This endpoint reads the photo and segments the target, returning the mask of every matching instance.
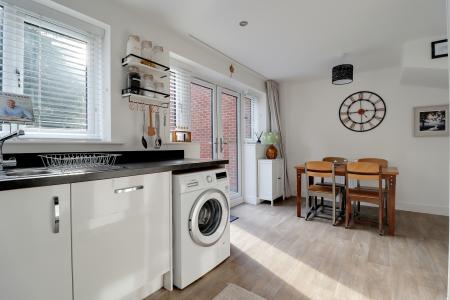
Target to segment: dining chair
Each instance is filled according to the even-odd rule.
[[[346,228],[350,228],[350,217],[353,216],[352,202],[364,202],[378,205],[378,228],[380,236],[384,234],[383,228],[384,210],[383,208],[384,200],[382,182],[382,168],[379,164],[372,162],[351,162],[346,164],[346,205],[345,224]],[[371,188],[370,190],[354,188],[350,188],[350,180],[357,181],[376,182],[378,186],[377,188]]]
[[[331,157],[325,157],[321,160],[324,161],[331,162],[335,164],[336,165],[340,164],[341,165],[346,164],[348,160],[346,158],[342,157],[335,157],[329,156]],[[345,183],[336,182],[336,186],[340,188],[342,193],[343,199],[345,199]],[[321,178],[320,183],[322,185],[331,185],[331,182],[326,182],[324,178]],[[324,203],[324,198],[321,198],[321,205],[327,207]],[[344,207],[345,205],[345,200],[343,203]]]
[[[336,203],[337,197],[341,192],[341,188],[336,185],[334,163],[325,161],[309,161],[305,163],[305,168],[306,178],[314,178],[311,182],[307,179],[306,192],[306,208],[307,212],[305,220],[309,221],[311,216],[329,219],[330,218],[318,214],[319,208],[322,208],[322,213],[325,207],[317,205],[317,197],[321,197],[332,200],[331,210],[332,208],[331,217],[332,225],[336,225]],[[315,178],[326,179],[331,180],[331,185],[315,184]],[[314,198],[313,205],[309,205],[312,199]],[[341,202],[341,210],[342,208],[342,199]]]
[[[361,162],[369,162],[378,164],[381,168],[387,168],[388,166],[388,160],[379,158],[361,158],[356,161]],[[385,215],[387,215],[387,203],[388,199],[387,182],[385,182],[384,185],[383,189],[384,199],[384,203]],[[361,186],[359,180],[357,183],[357,187],[358,189],[367,190],[374,190],[374,187],[366,186]],[[357,207],[358,215],[360,212],[360,202],[357,203]]]

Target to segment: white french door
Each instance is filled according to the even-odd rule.
[[[200,143],[200,157],[206,159],[226,159],[230,161],[226,168],[228,173],[230,184],[230,193],[232,204],[236,203],[242,199],[241,192],[241,132],[240,124],[241,108],[241,95],[234,91],[227,89],[221,87],[199,79],[194,79],[191,84],[192,128],[192,141]]]

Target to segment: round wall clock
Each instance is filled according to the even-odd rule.
[[[342,124],[347,128],[353,131],[360,132],[370,131],[378,126],[384,120],[386,113],[386,106],[384,101],[378,94],[368,91],[359,91],[347,97],[342,103],[339,109],[339,117]]]

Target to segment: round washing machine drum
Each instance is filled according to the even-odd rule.
[[[195,202],[191,210],[189,220],[189,230],[191,237],[196,244],[203,246],[210,246],[215,244],[222,236],[229,221],[229,208],[227,199],[223,192],[215,189],[210,189],[200,195]]]

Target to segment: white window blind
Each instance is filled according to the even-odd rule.
[[[70,26],[23,9],[0,3],[1,7],[0,29],[1,37],[0,47],[1,51],[0,71],[1,75],[1,88],[2,92],[19,94],[29,96],[32,100],[35,123],[25,128],[26,135],[33,137],[91,138],[102,139],[102,108],[103,100],[102,71],[103,35],[98,33],[90,33]]]
[[[256,140],[257,122],[257,99],[253,97],[249,96],[245,96],[244,99],[244,138],[249,141],[253,141]]]
[[[191,73],[180,68],[175,68],[171,67],[170,88],[170,130],[190,130],[191,126],[191,82],[192,78]]]

